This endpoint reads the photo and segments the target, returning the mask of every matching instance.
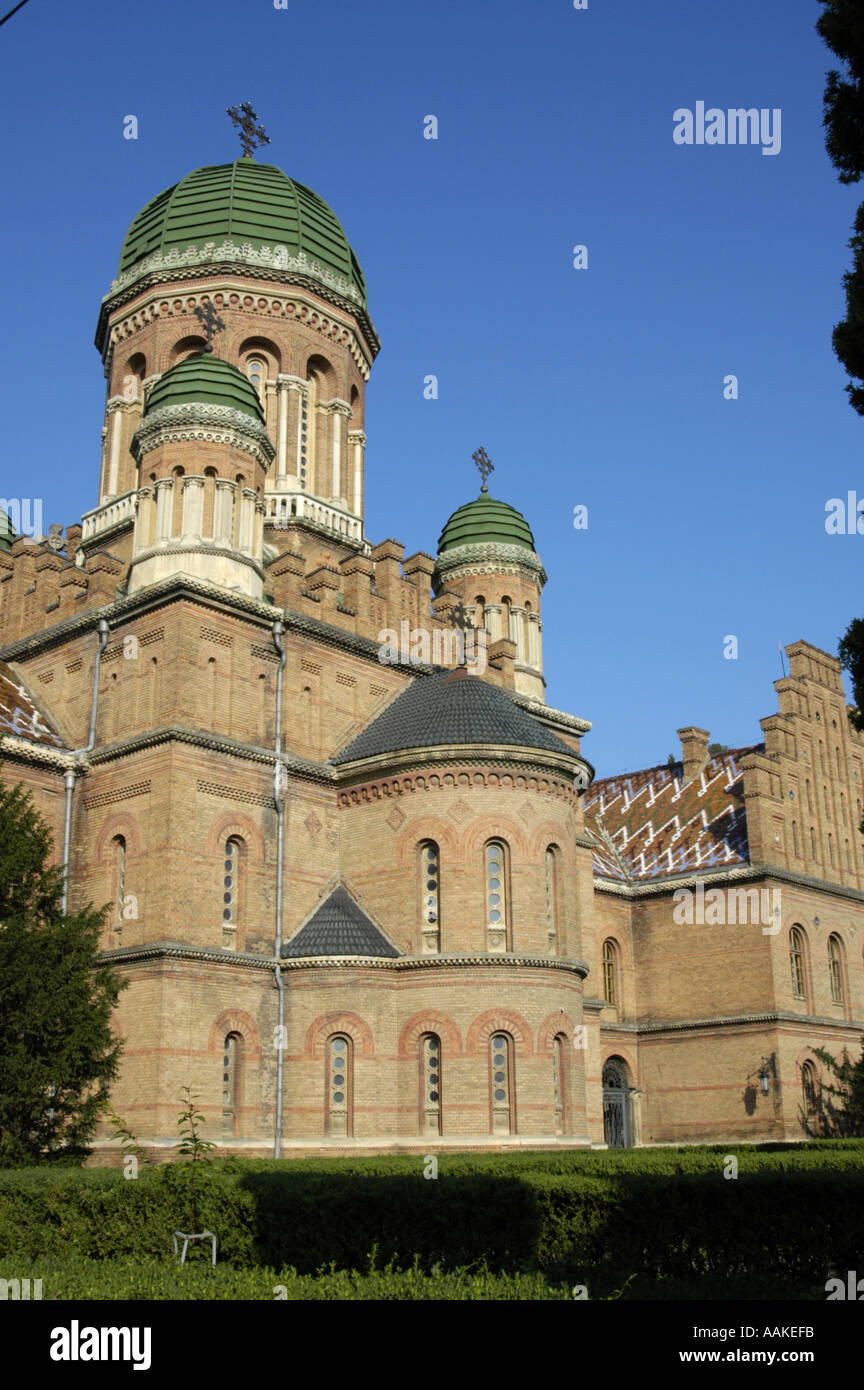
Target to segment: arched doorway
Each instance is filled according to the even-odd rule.
[[[604,1065],[602,1075],[603,1097],[604,1139],[608,1147],[623,1148],[631,1147],[633,1142],[629,1079],[627,1065],[620,1057],[610,1057]]]

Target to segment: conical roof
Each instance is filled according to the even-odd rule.
[[[323,956],[396,957],[401,954],[386,938],[374,922],[363,910],[343,885],[339,884],[315,910],[311,916],[280,951],[283,958],[319,957]]]
[[[535,749],[576,758],[576,752],[522,709],[502,689],[460,669],[455,671],[417,678],[358,736],[331,760],[336,766],[407,749],[447,746],[496,745]]]

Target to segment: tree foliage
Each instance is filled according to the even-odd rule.
[[[90,905],[74,914],[62,912],[63,869],[50,865],[52,834],[22,786],[9,786],[0,779],[0,1166],[14,1166],[84,1157],[117,1072],[122,1043],[111,1030],[111,1016],[124,982],[113,969],[98,965],[99,935],[108,908],[97,911]]]
[[[823,121],[827,151],[842,184],[858,183],[864,173],[864,9],[859,0],[821,0],[824,9],[815,26],[830,49],[843,63],[844,71],[831,70],[827,75],[824,93]],[[853,380],[864,381],[864,207],[862,203],[855,220],[854,233],[849,243],[853,253],[853,268],[842,276],[847,304],[846,318],[835,326],[833,336],[834,352]],[[860,414],[864,414],[864,388],[851,382],[845,387],[852,406]]]
[[[803,1116],[804,1128],[814,1137],[826,1137],[847,1138],[864,1136],[864,1043],[862,1043],[862,1053],[856,1062],[852,1060],[845,1048],[838,1059],[823,1048],[813,1048],[814,1053],[826,1068],[831,1079],[822,1080],[815,1116]]]

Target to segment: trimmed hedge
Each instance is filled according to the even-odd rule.
[[[419,1158],[353,1159],[274,1163],[234,1160],[172,1164],[127,1180],[116,1170],[32,1170],[0,1173],[0,1258],[5,1269],[24,1261],[75,1260],[163,1260],[170,1256],[173,1230],[213,1230],[219,1238],[219,1266],[297,1270],[302,1277],[324,1268],[351,1272],[374,1263],[437,1273],[482,1268],[588,1285],[590,1297],[606,1297],[631,1280],[630,1296],[665,1287],[667,1296],[705,1298],[729,1289],[748,1297],[808,1296],[835,1273],[857,1268],[864,1248],[864,1144],[798,1149],[639,1150],[623,1156],[595,1153],[439,1157],[439,1178],[425,1180]],[[740,1163],[737,1180],[724,1178],[724,1159],[734,1151]]]
[[[42,1301],[83,1300],[270,1300],[403,1300],[570,1301],[574,1295],[568,1285],[553,1285],[540,1274],[492,1274],[489,1270],[372,1270],[366,1273],[334,1269],[322,1270],[314,1275],[300,1275],[293,1269],[274,1270],[263,1267],[244,1269],[196,1262],[180,1268],[176,1262],[130,1259],[104,1261],[80,1258],[63,1261],[49,1260],[15,1268],[15,1277],[32,1279],[42,1279]],[[12,1278],[6,1267],[0,1265],[0,1278]]]

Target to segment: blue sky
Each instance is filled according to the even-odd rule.
[[[848,236],[863,189],[840,186],[823,148],[822,88],[831,57],[816,33],[817,0],[732,0],[720,7],[679,0],[591,0],[585,12],[565,0],[471,0],[447,4],[330,0],[276,10],[271,0],[148,0],[146,6],[32,0],[0,30],[4,112],[4,211],[0,229],[6,285],[0,350],[6,426],[0,496],[30,495],[39,477],[45,520],[69,523],[95,504],[105,383],[92,335],[128,223],[145,201],[198,165],[231,161],[239,150],[224,107],[251,99],[273,140],[263,156],[321,193],[339,214],[366,273],[371,313],[383,343],[367,394],[367,534],[432,552],[447,515],[478,491],[471,453],[483,443],[496,466],[489,489],[527,514],[550,579],[542,602],[548,701],[594,721],[584,749],[602,774],[661,761],[677,747],[675,728],[695,722],[731,746],[760,740],[759,719],[775,711],[779,645],[803,637],[830,651],[861,604],[864,537],[825,534],[825,501],[864,486],[860,461],[864,422],[848,406],[830,332],[845,310],[841,278],[849,263]],[[772,158],[756,147],[675,145],[672,112],[697,105],[782,109],[782,151]],[[139,140],[122,139],[125,115],[138,116]],[[588,246],[588,270],[573,269],[573,245]],[[723,378],[739,377],[739,400],[723,400]],[[423,399],[423,378],[438,375],[439,400]],[[588,530],[572,528],[574,505],[588,506]],[[439,118],[438,141],[422,138],[427,114]],[[739,638],[738,660],[722,657],[727,634]]]

